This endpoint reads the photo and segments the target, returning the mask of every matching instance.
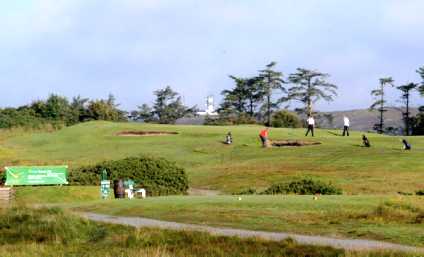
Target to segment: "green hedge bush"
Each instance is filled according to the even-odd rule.
[[[311,179],[303,179],[285,183],[279,183],[271,185],[271,186],[260,194],[288,194],[311,195],[316,194],[329,195],[335,195],[342,194],[342,190],[330,184],[325,183],[320,181],[315,181]]]
[[[420,196],[424,196],[424,189],[423,189],[416,191],[416,195]]]
[[[69,175],[69,183],[75,185],[100,185],[100,175],[103,170],[107,170],[110,180],[123,179],[133,179],[137,187],[142,187],[146,189],[149,195],[153,195],[155,196],[162,195],[185,194],[188,189],[188,179],[184,169],[178,166],[174,163],[161,158],[143,157],[132,157],[119,160],[108,161],[95,165],[82,167],[71,171]]]
[[[294,128],[298,128],[302,127],[302,123],[301,121],[295,113],[292,113],[285,110],[281,111],[279,111],[273,114],[271,123],[272,127]]]

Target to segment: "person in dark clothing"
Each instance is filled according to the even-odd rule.
[[[366,147],[370,147],[370,143],[368,139],[364,134],[362,137],[363,146],[364,145]]]
[[[404,139],[402,139],[403,147],[404,150],[411,150],[411,145]]]
[[[228,132],[226,136],[225,144],[229,144],[228,145],[232,144],[233,141],[231,132]]]
[[[313,117],[311,116],[309,116],[307,120],[308,126],[307,132],[306,132],[305,136],[309,136],[308,135],[310,131],[313,138],[314,136],[314,131],[315,121]]]

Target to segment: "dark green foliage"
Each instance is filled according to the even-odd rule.
[[[380,122],[376,124],[375,123],[374,128],[378,133],[382,134],[384,131],[384,112],[386,112],[387,111],[386,106],[387,101],[385,97],[385,90],[384,92],[385,87],[389,86],[393,86],[393,84],[394,80],[390,77],[385,77],[387,78],[380,78],[379,83],[380,81],[380,87],[376,89],[371,91],[371,95],[375,98],[375,102],[370,106],[370,110],[377,110],[380,114],[379,121]]]
[[[243,78],[230,75],[230,78],[236,83],[233,89],[221,91],[224,98],[218,110],[219,115],[219,119],[215,120],[208,120],[207,124],[221,125],[228,124],[241,124],[256,123],[253,121],[260,120],[270,126],[272,113],[277,109],[278,109],[281,103],[281,99],[275,99],[274,94],[277,93],[286,92],[284,86],[283,75],[281,72],[274,70],[275,62],[270,62],[265,69],[259,71],[258,75],[253,77]]]
[[[276,127],[293,128],[298,128],[302,127],[302,123],[296,114],[295,114],[285,110],[274,113],[272,117],[272,124],[271,122],[272,127]]]
[[[6,108],[4,109],[0,109],[0,128],[26,127],[27,128],[40,128],[47,121],[42,118],[37,116],[33,110],[26,108],[14,109],[16,108]]]
[[[111,94],[107,100],[95,100],[89,101],[89,99],[78,97],[74,98],[71,103],[64,97],[52,94],[44,101],[40,100],[28,105],[17,108],[10,108],[0,109],[0,128],[11,128],[15,127],[36,128],[40,128],[46,125],[51,125],[55,128],[62,128],[64,125],[69,126],[82,122],[92,120],[125,121],[128,120],[124,111],[118,109],[118,105],[115,103],[115,99]]]
[[[253,188],[248,188],[246,189],[232,194],[235,195],[252,195],[257,193],[257,190]]]
[[[410,104],[410,99],[411,91],[417,88],[419,85],[415,83],[409,83],[398,87],[396,88],[402,92],[401,99],[404,101],[405,105],[405,111],[402,111],[402,114],[405,126],[405,135],[408,136],[410,135],[411,126],[411,120],[409,108]]]
[[[302,68],[297,68],[297,72],[290,74],[289,79],[290,83],[294,85],[289,89],[288,93],[287,100],[294,100],[299,101],[304,105],[304,109],[297,109],[305,114],[309,116],[313,114],[313,109],[312,107],[314,103],[321,99],[328,101],[333,101],[333,98],[337,95],[336,91],[338,87],[337,86],[326,81],[326,79],[331,75],[317,71]]]
[[[249,117],[253,119],[256,113],[256,109],[258,104],[262,102],[264,94],[261,90],[261,84],[262,80],[260,77],[244,78],[237,77],[231,75],[230,78],[234,80],[235,84],[234,88],[230,90],[224,90],[221,94],[223,95],[224,99],[218,111],[221,116],[231,114],[238,116],[244,115]]]
[[[280,106],[281,102],[285,101],[286,98],[282,98],[277,101],[273,101],[273,95],[276,90],[280,91],[284,93],[288,90],[282,85],[286,82],[283,79],[283,73],[275,70],[274,69],[276,62],[272,62],[268,64],[264,70],[260,70],[259,78],[261,78],[260,89],[261,95],[264,95],[265,102],[261,108],[263,111],[265,119],[266,117],[265,124],[270,127],[272,114],[275,109],[276,109]]]
[[[140,110],[136,111],[136,119],[140,119],[144,121],[145,122],[150,122],[154,121],[154,114],[152,108],[150,107],[146,104],[142,104],[142,105],[138,107],[139,109]]]
[[[311,195],[316,194],[329,195],[335,195],[342,194],[341,189],[337,188],[333,185],[324,183],[320,181],[315,181],[311,179],[303,179],[285,183],[279,183],[271,185],[270,187],[260,194],[288,194]]]
[[[159,123],[164,124],[175,124],[176,120],[183,117],[187,115],[193,115],[196,111],[196,106],[189,108],[183,105],[181,96],[176,92],[172,90],[170,86],[167,86],[166,88],[154,91],[156,98],[153,108],[152,114],[154,115],[153,119],[156,119]],[[152,119],[152,117],[147,118]]]
[[[115,99],[113,95],[109,95],[108,99],[104,100],[103,99],[99,100],[94,100],[90,101],[87,107],[88,119],[91,120],[97,120],[118,121],[125,121],[127,120],[125,112],[118,109],[119,104],[118,106],[115,102]]]
[[[209,117],[209,116],[205,118],[204,125],[214,125],[218,126],[231,125],[254,124],[258,124],[255,118],[251,117],[246,113],[244,113],[240,115],[229,114],[224,116],[222,112],[218,117]]]
[[[416,191],[416,195],[423,196],[424,196],[424,189],[423,189]]]
[[[71,184],[78,185],[98,185],[100,182],[100,175],[103,170],[106,169],[109,175],[109,180],[122,179],[131,179],[135,181],[137,187],[144,187],[150,195],[162,195],[185,194],[188,189],[188,179],[184,169],[177,166],[173,163],[161,158],[141,157],[131,157],[120,160],[108,161],[92,166],[88,166],[73,170],[69,175],[69,180]]]
[[[411,118],[412,135],[424,135],[424,106],[420,106],[422,107],[419,107],[419,112],[415,117]]]

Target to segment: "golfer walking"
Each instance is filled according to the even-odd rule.
[[[309,136],[308,135],[310,131],[313,138],[314,136],[314,131],[315,121],[313,117],[311,116],[309,116],[307,120],[308,126],[307,132],[306,132],[305,136]]]
[[[344,125],[343,136],[347,136],[345,135],[349,136],[349,132],[350,122],[349,118],[346,116],[344,116]]]

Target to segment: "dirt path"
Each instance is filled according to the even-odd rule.
[[[138,228],[145,227],[154,227],[164,229],[181,230],[198,231],[207,232],[214,235],[225,236],[237,236],[241,238],[256,237],[262,238],[267,240],[278,241],[291,238],[301,244],[328,246],[350,250],[389,250],[409,252],[424,253],[424,248],[420,248],[372,240],[346,239],[342,239],[320,236],[309,236],[287,233],[274,232],[256,231],[237,229],[212,227],[203,225],[197,225],[163,221],[137,217],[128,217],[114,216],[91,213],[80,213],[80,215],[88,219],[95,221],[133,226]]]

